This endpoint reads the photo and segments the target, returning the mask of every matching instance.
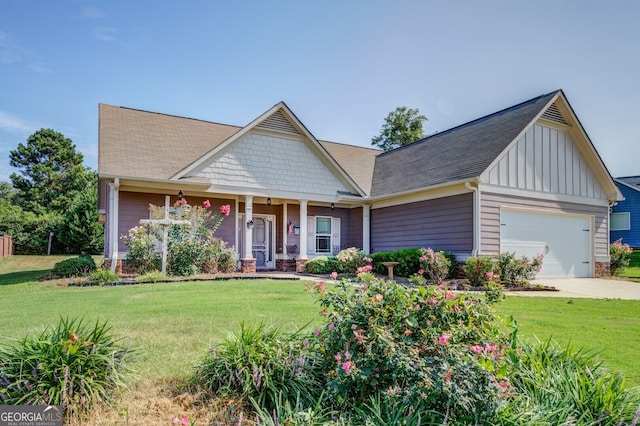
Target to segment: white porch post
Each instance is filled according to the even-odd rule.
[[[282,227],[283,231],[282,238],[282,252],[284,255],[284,259],[288,259],[287,247],[288,243],[288,205],[285,201],[282,206],[283,212],[282,218],[282,222],[283,226]]]
[[[371,205],[363,205],[363,233],[362,250],[366,253],[370,253],[370,211]]]
[[[307,228],[307,200],[300,200],[300,240],[299,259],[308,259]]]
[[[162,270],[161,271],[163,275],[166,275],[167,260],[168,244],[168,227],[163,227],[162,253],[162,262],[161,266]],[[169,221],[170,196],[166,194],[165,199],[164,217],[165,221]]]
[[[242,224],[244,231],[244,235],[243,258],[248,259],[253,258],[252,251],[252,229],[246,224],[252,221],[253,213],[253,195],[245,195],[245,212],[244,223]]]
[[[115,178],[111,186],[112,191],[111,192],[110,215],[111,221],[111,237],[110,235],[111,243],[111,267],[110,269],[112,273],[116,272],[118,258],[119,242],[118,234],[119,218],[119,187],[120,185],[119,178]]]

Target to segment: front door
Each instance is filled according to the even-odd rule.
[[[256,269],[264,270],[267,269],[275,269],[275,216],[271,215],[253,215],[252,241],[252,257],[256,259]],[[242,225],[245,221],[242,217],[239,221]],[[244,245],[244,241],[241,240],[241,244]],[[242,253],[242,246],[239,252]]]

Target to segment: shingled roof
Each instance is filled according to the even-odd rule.
[[[353,180],[365,194],[370,194],[375,159],[382,151],[375,149],[325,141],[318,141],[323,147],[334,159]]]
[[[169,115],[104,104],[99,104],[99,150],[98,167],[101,177],[123,177],[147,179],[167,179],[198,159],[241,129],[240,127]]]
[[[381,196],[399,193],[472,178],[479,177],[506,148],[536,117],[560,91],[554,91],[473,121],[434,135],[397,149],[376,156],[372,183],[371,196]]]

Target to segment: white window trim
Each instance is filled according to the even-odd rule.
[[[630,216],[630,212],[614,212],[610,213],[610,230],[613,231],[626,231],[631,229]],[[626,216],[626,227],[622,227],[616,228],[613,227],[613,222],[612,218],[614,214],[618,217]]]
[[[340,244],[340,237],[339,233],[341,228],[341,220],[339,217],[327,216],[308,216],[309,225],[308,228],[308,242],[307,240],[308,247],[307,254],[311,256],[331,256],[336,255],[336,248],[337,246],[339,251]],[[329,234],[319,234],[316,232],[317,226],[317,218],[329,219],[331,228]],[[329,239],[329,252],[317,252],[317,236],[328,237]],[[311,223],[313,223],[313,227],[310,227]]]

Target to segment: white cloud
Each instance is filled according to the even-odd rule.
[[[114,41],[118,32],[116,28],[110,27],[99,27],[101,28],[96,28],[94,31],[94,37],[102,41]]]
[[[0,110],[0,129],[11,132],[16,133],[21,133],[33,131],[34,125],[29,123],[25,120],[10,113]]]

